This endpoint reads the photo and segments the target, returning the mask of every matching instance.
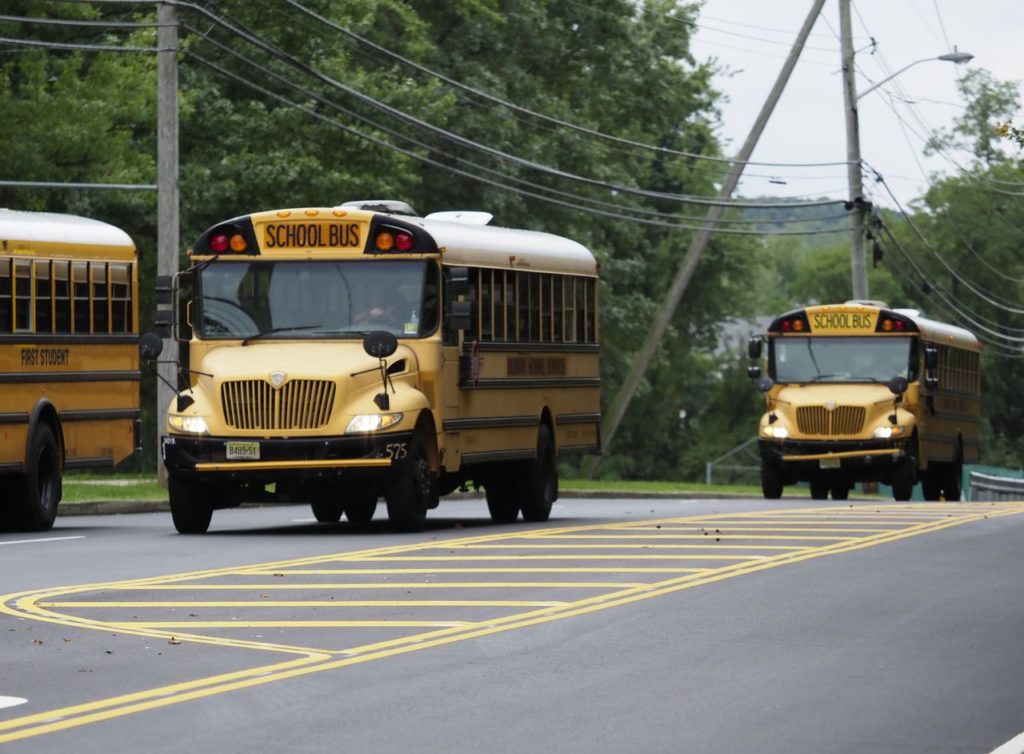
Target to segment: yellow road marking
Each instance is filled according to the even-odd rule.
[[[613,583],[609,592],[570,602],[559,602],[518,613],[472,622],[429,623],[435,630],[338,650],[326,650],[197,634],[173,634],[178,640],[291,654],[299,657],[282,662],[61,708],[0,722],[0,743],[34,736],[241,689],[302,676],[602,610],[783,565],[871,547],[972,522],[1024,512],[1022,503],[979,505],[962,504],[918,506],[917,511],[925,515],[898,522],[905,528],[879,531],[873,535],[763,556],[682,556],[674,554],[642,555],[633,552],[610,556],[579,555],[561,556],[412,556],[408,553],[529,538],[540,544],[544,539],[563,534],[621,530],[621,524],[596,525],[541,529],[528,533],[483,535],[444,542],[413,543],[337,555],[321,556],[254,565],[251,569],[224,568],[136,580],[29,591],[3,596],[0,611],[11,615],[75,627],[151,636],[169,636],[148,624],[106,622],[53,612],[45,607],[71,595],[94,592],[171,587],[223,589],[223,584],[182,584],[184,580],[197,581],[229,576],[277,574],[289,569],[289,577],[307,575],[323,569],[305,568],[330,563],[377,563],[395,560],[423,560],[452,561],[498,559],[515,563],[529,557],[545,560],[564,557],[589,560],[602,557],[627,562],[647,558],[670,560],[678,558],[717,559],[732,561],[715,569],[609,568],[600,572],[680,573],[675,577],[640,585]],[[696,524],[706,526],[712,521],[751,524],[739,514],[717,514],[638,522],[628,529],[648,531],[650,526]],[[849,514],[847,506],[785,511],[791,515],[827,517],[806,522],[833,525],[835,517]],[[253,621],[217,621],[215,628],[278,627],[281,623]],[[455,569],[422,569],[379,569],[380,573],[414,572],[435,574]],[[531,572],[591,573],[594,568],[568,569],[530,568]],[[527,569],[464,569],[460,572],[517,572]],[[303,589],[312,587],[299,581],[285,588]],[[379,586],[369,581],[357,588],[373,589]],[[361,568],[345,569],[347,575],[359,575]],[[387,628],[400,625],[395,621],[385,621]],[[733,545],[721,544],[723,550],[734,549]],[[915,511],[913,503],[901,510]],[[194,630],[197,623],[182,622]]]
[[[258,601],[94,601],[38,602],[38,606],[50,608],[161,608],[165,607],[212,608],[216,607],[231,608],[301,607],[384,607],[407,606],[430,607],[541,607],[569,604],[563,601],[472,600],[324,600],[308,601],[267,599]]]

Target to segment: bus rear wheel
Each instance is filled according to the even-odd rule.
[[[516,488],[516,474],[511,471],[508,472],[495,472],[489,476],[485,485],[486,500],[489,512],[493,522],[498,523],[510,523],[516,520],[519,514],[518,492]]]
[[[351,523],[360,524],[368,523],[372,520],[377,507],[378,495],[376,490],[362,490],[358,492],[351,492],[345,497],[344,510],[346,517]]]
[[[62,494],[60,450],[52,429],[46,423],[39,423],[33,429],[27,453],[24,473],[20,479],[12,513],[12,522],[17,528],[33,531],[45,531],[52,528]]]
[[[537,451],[536,458],[528,463],[518,481],[520,506],[524,520],[528,522],[543,522],[549,519],[552,506],[558,495],[558,479],[554,448],[550,432],[546,425],[542,425],[538,432]]]
[[[212,517],[213,505],[206,486],[200,482],[171,475],[168,480],[170,506],[173,524],[180,534],[201,534],[208,530]]]
[[[421,430],[416,430],[409,443],[406,457],[395,465],[394,473],[387,486],[385,497],[390,523],[394,529],[401,531],[421,531],[424,525],[428,508],[437,507],[437,486],[430,469],[426,445]]]
[[[824,500],[828,498],[830,484],[827,479],[819,477],[810,481],[810,494],[812,499],[819,500]]]
[[[335,523],[339,522],[342,515],[345,511],[343,503],[330,493],[325,493],[322,498],[314,499],[311,503],[311,509],[316,520],[320,523]]]

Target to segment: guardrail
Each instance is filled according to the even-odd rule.
[[[998,476],[973,471],[969,472],[970,488],[970,501],[1001,501],[1024,500],[1024,479],[1004,476]]]

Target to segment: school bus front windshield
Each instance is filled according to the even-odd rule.
[[[915,339],[908,337],[787,337],[774,339],[772,347],[773,378],[779,383],[840,382],[877,382],[886,383],[895,376],[914,378],[913,370],[916,359],[912,358]]]
[[[199,310],[193,314],[197,336],[206,340],[262,338],[311,339],[327,337],[357,338],[372,330],[385,330],[401,337],[425,337],[436,329],[438,321],[438,271],[436,262],[421,260],[373,261],[353,260],[237,261],[233,260],[209,263],[201,270],[196,298]]]

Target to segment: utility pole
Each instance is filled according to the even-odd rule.
[[[177,64],[178,32],[175,6],[168,3],[160,3],[157,10],[158,32],[157,74],[158,90],[157,120],[158,224],[157,259],[157,276],[173,276],[178,270],[180,224],[179,205],[179,150],[177,94],[178,88],[178,75]],[[173,363],[177,361],[178,349],[172,333],[164,342],[161,361],[158,365],[157,396],[156,424],[157,440],[157,472],[160,485],[167,487],[167,475],[160,456],[160,438],[166,423],[166,411],[173,394],[168,384],[177,385],[177,373]]]
[[[709,209],[701,229],[697,233],[672,282],[664,300],[633,364],[602,422],[601,429],[602,451],[607,451],[622,419],[669,325],[716,224],[724,212],[724,206],[716,205]],[[815,0],[778,77],[747,138],[732,164],[717,195],[719,199],[726,200],[731,197],[746,164],[793,70],[808,36],[826,0]],[[584,460],[581,470],[585,478],[591,478],[596,471],[600,459],[594,455]]]
[[[866,206],[863,198],[862,171],[856,89],[850,8],[850,0],[839,0],[840,19],[841,55],[845,109],[849,198],[851,206],[850,225],[852,296],[854,300],[867,300],[869,293],[868,289],[864,225]]]

